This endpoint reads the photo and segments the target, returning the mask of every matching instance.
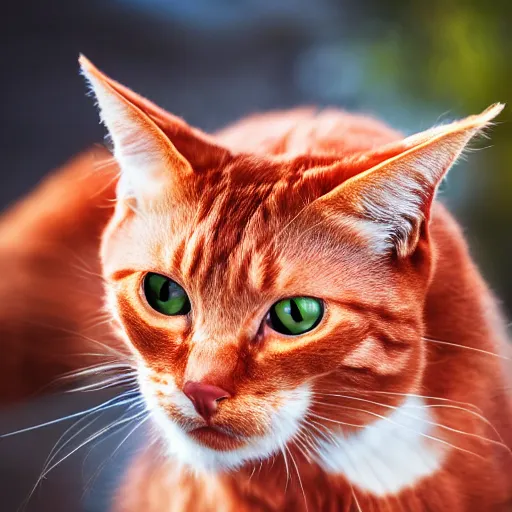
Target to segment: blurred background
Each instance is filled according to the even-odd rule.
[[[375,115],[407,134],[425,129],[435,123],[478,112],[496,101],[512,103],[512,1],[461,0],[418,2],[393,0],[48,0],[2,2],[0,59],[1,67],[0,209],[4,209],[32,188],[43,176],[77,152],[101,141],[104,133],[78,72],[77,57],[80,51],[111,76],[200,128],[212,131],[244,115],[263,110],[301,105],[338,106]],[[489,140],[484,140],[451,173],[441,195],[463,225],[474,256],[511,318],[512,308],[512,160],[512,111],[510,105],[498,120]],[[0,444],[0,509],[8,512],[15,510],[38,474],[42,463],[59,434],[31,435]],[[114,461],[98,478],[100,489],[81,500],[80,483],[83,461],[78,453],[63,465],[65,469],[48,479],[33,499],[30,510],[104,510],[112,488],[105,482],[120,469]],[[29,419],[66,410],[71,405],[56,399],[3,413],[0,425],[26,426]],[[106,443],[102,449],[108,454],[113,444]]]

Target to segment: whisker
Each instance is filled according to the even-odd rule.
[[[72,455],[92,441],[113,428],[139,417],[143,414],[149,413],[145,410],[128,418],[114,422],[103,428],[101,430],[90,436],[67,454],[48,468],[44,469],[31,490],[24,503],[24,507],[28,502],[41,482],[50,472]]]
[[[120,386],[131,383],[135,384],[137,380],[137,375],[120,375],[115,377],[98,382],[71,389],[66,391],[66,393],[87,392],[91,392]]]
[[[58,439],[50,451],[43,465],[43,469],[47,467],[51,462],[53,460],[53,456],[60,452],[61,448],[67,445],[70,440],[66,440],[61,447],[59,443],[64,440],[67,434],[73,431],[77,427],[79,426],[81,422],[87,419],[87,418],[95,412],[91,412],[78,420],[65,430],[64,432]],[[89,427],[100,418],[102,414],[101,413],[97,416],[86,424],[85,428]],[[78,433],[73,434],[69,439],[71,440],[78,434],[83,430],[79,429]]]
[[[80,370],[76,370],[68,372],[64,374],[56,380],[64,380],[74,378],[78,378],[91,375],[96,375],[100,373],[104,373],[112,371],[112,370],[127,369],[135,371],[135,367],[128,363],[113,362],[115,363],[103,363],[95,364]]]
[[[118,445],[115,449],[109,456],[98,468],[85,485],[84,494],[85,495],[95,478],[97,478],[108,462],[108,461],[112,459],[121,448],[131,435],[143,425],[144,425],[146,421],[150,419],[149,413],[147,416],[138,422],[136,426],[132,428],[124,438],[120,441]],[[130,425],[124,425],[122,428],[129,426]]]
[[[501,359],[508,361],[512,360],[508,357],[489,351],[477,348],[464,345],[426,337],[421,338],[427,342],[440,344],[465,349],[476,352],[492,356]]]
[[[303,200],[303,206],[295,216],[272,238],[275,239],[281,239],[283,234],[299,217],[309,208],[311,203],[307,202]]]
[[[54,325],[54,326],[40,322],[35,322],[28,319],[23,319],[27,323],[33,325],[37,327],[50,328],[62,333],[71,335],[100,346],[106,350],[105,356],[110,353],[121,359],[128,359],[132,357],[130,354],[124,353],[100,341],[85,335],[79,332],[64,328],[65,327]]]
[[[100,436],[104,433],[109,431],[113,428],[117,427],[122,424],[126,423],[135,419],[143,415],[144,414],[148,414],[148,410],[144,410],[128,418],[125,418],[121,420],[118,420],[103,428],[101,430],[90,436],[83,442],[81,443],[70,452],[52,465],[42,474],[39,481],[44,478],[55,468],[65,460],[92,441]]]
[[[91,412],[97,411],[101,411],[131,403],[132,402],[140,397],[139,392],[130,390],[101,404],[85,410],[39,424],[34,426],[28,427],[4,434],[0,435],[0,439],[6,438],[56,424],[75,418],[83,416]]]
[[[77,353],[67,354],[67,357],[99,357],[101,358],[112,357],[112,355],[107,356],[105,353],[91,352],[80,352],[82,353]],[[112,359],[112,361],[121,361],[127,358],[124,354],[122,358]]]
[[[344,392],[359,394],[379,394],[393,396],[399,396],[407,398],[411,397],[414,398],[419,398],[438,401],[451,403],[459,405],[464,405],[473,408],[481,413],[482,413],[482,410],[474,404],[468,402],[458,401],[443,397],[438,397],[418,394],[410,393],[406,393],[392,392],[377,390],[366,390],[346,388],[343,388],[339,391]],[[325,393],[315,392],[316,394],[320,394],[324,396],[336,396],[336,394],[330,393]]]
[[[70,442],[83,432],[93,425],[103,415],[101,413],[90,421],[84,426],[79,429],[74,433],[59,446],[59,443],[64,440],[66,435],[79,425],[82,421],[86,419],[92,414],[96,411],[94,411],[83,417],[77,421],[62,434],[57,441],[47,457],[43,466],[43,473],[56,457]]]
[[[298,467],[291,451],[285,445],[285,449],[288,453],[289,454],[296,471],[299,483],[304,499],[305,506],[306,510],[306,512],[308,512],[308,505],[306,495],[302,481],[299,471]]]
[[[85,267],[84,264],[85,262],[82,260],[80,263],[83,265],[79,265],[72,263],[70,263],[70,267],[75,270],[77,270],[87,276],[97,278],[104,282],[104,278],[102,274],[91,270]],[[77,254],[73,256],[77,257]],[[83,277],[85,276],[80,276]]]
[[[125,202],[125,203],[131,211],[142,219],[148,224],[150,224],[150,221],[147,215],[133,204],[133,201],[130,201],[129,198]]]
[[[333,420],[328,419],[322,416],[317,414],[310,411],[309,410],[308,415],[309,415],[319,419],[327,420],[335,422],[341,425],[346,426],[360,428],[365,428],[367,425],[356,424],[345,422]]]
[[[307,439],[304,435],[304,432],[301,427],[292,441],[293,445],[297,448],[307,461],[309,463],[311,463],[310,451],[304,440]]]
[[[82,327],[85,332],[93,330],[103,326],[114,325],[114,321],[110,316],[108,317],[94,319],[96,320],[89,323],[87,323]]]
[[[475,433],[467,432],[436,422],[421,418],[402,410],[399,411],[403,415],[446,430],[469,437],[475,438],[504,448],[512,455],[512,450],[503,443],[503,441],[497,441],[493,439],[490,439]],[[344,395],[336,395],[342,398],[360,401],[394,410],[399,410],[399,408],[391,405],[355,397]],[[363,409],[346,406],[341,405],[315,401],[314,403],[318,405],[337,407],[348,410],[352,410],[371,414],[371,412]]]
[[[111,364],[102,362],[80,370],[74,370],[64,373],[58,377],[40,387],[36,393],[36,395],[41,393],[49,388],[56,387],[60,384],[73,379],[77,379],[91,375],[98,375],[104,368],[104,373],[110,373],[117,364],[119,368],[124,368],[132,372],[136,372],[136,367],[128,363],[113,363]],[[91,357],[89,356],[105,358],[105,354],[89,353],[81,353],[79,354],[73,354],[74,356],[85,357]],[[119,375],[128,375],[128,371],[127,372],[119,373]]]
[[[354,488],[352,484],[349,484],[351,489],[352,496],[354,500],[358,510],[358,512],[362,512],[362,510],[358,500],[355,493]]]
[[[260,476],[263,465],[263,460],[261,461],[260,462],[258,470],[258,476]]]
[[[448,446],[459,451],[470,454],[482,460],[485,460],[485,458],[478,454],[471,451],[455,445],[444,440],[415,430],[405,425],[402,425],[385,416],[369,411],[363,409],[347,408],[350,409],[359,410],[360,411],[388,422],[405,429],[416,433],[423,437],[436,441],[440,443]],[[314,416],[320,419],[342,425],[346,425],[346,423],[340,421],[314,414]],[[359,427],[366,427],[363,425],[359,425]]]
[[[357,469],[357,465],[353,464],[352,458],[349,453],[344,450],[344,447],[330,434],[331,439],[327,439],[327,441],[342,449],[345,453],[348,462],[352,467],[354,471],[359,472]],[[351,490],[353,496],[357,507],[360,512],[361,508],[354,491],[352,484],[349,483]],[[312,424],[309,425],[313,427],[324,437],[323,432],[321,431]],[[323,428],[327,428],[323,425],[310,420],[318,425]],[[315,450],[315,452],[318,452],[318,446]]]
[[[311,419],[307,419],[309,420],[303,420],[305,424],[315,429],[326,442],[331,443],[336,445],[338,444],[334,436],[329,432],[325,432],[321,430],[320,431],[320,427],[326,428],[325,426]]]
[[[506,446],[505,442],[497,429],[485,416],[474,411],[460,407],[451,405],[437,404],[428,404],[420,406],[409,406],[412,408],[420,408],[418,407],[427,408],[447,408],[456,410],[460,410],[476,417],[488,425],[493,431],[497,436],[503,445]]]
[[[308,445],[309,449],[308,453],[313,453],[317,451],[319,446],[315,445],[316,439],[312,432],[309,430],[310,424],[303,424],[303,430],[301,430],[302,436],[304,440],[304,442]]]
[[[102,308],[98,310],[94,310],[91,314],[83,317],[83,321],[90,322],[94,320],[107,319],[114,319],[113,315],[107,307],[108,306],[103,306]]]
[[[305,451],[305,453],[301,451],[307,460],[311,463],[311,454],[316,452],[317,448],[311,439],[312,436],[308,429],[306,424],[303,423],[300,428],[297,434],[297,441],[299,441],[302,447]]]
[[[285,495],[287,490],[290,477],[289,467],[286,455],[286,453],[283,448],[283,445],[280,445],[280,449],[282,454],[283,454],[286,471],[286,476],[285,491]]]
[[[112,314],[106,305],[97,310],[91,311],[92,312],[88,315],[84,315],[81,320],[87,321],[91,321],[96,319],[100,319],[113,318]]]
[[[111,432],[107,434],[94,443],[88,450],[84,457],[83,464],[87,461],[93,450],[100,444],[107,440],[112,436],[117,434],[125,428],[129,427],[129,423],[128,425],[123,425],[119,430]],[[142,396],[140,401],[133,404],[126,408],[125,412],[121,415],[119,419],[124,419],[131,409],[140,405],[144,405],[144,400]],[[85,478],[84,472],[81,477]]]
[[[116,161],[114,157],[109,157],[111,158],[105,158],[105,159],[101,161],[99,160],[94,163],[94,171],[96,172],[106,167],[112,166],[115,165]]]

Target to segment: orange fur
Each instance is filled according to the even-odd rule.
[[[8,274],[27,295],[45,257],[53,262],[44,275],[41,315],[54,323],[51,331],[43,331],[44,350],[34,351],[41,331],[38,326],[23,327],[28,311],[14,306],[8,313],[9,350],[27,359],[34,368],[41,353],[64,349],[51,336],[60,326],[83,335],[83,316],[99,310],[101,278],[90,276],[91,293],[77,309],[67,277],[49,287],[61,274],[62,249],[69,241],[79,253],[93,251],[102,229],[101,266],[92,252],[85,256],[95,273],[102,267],[110,307],[125,342],[139,366],[141,389],[164,431],[168,420],[182,429],[193,445],[224,455],[272,432],[271,417],[285,404],[287,393],[311,395],[300,433],[287,441],[285,451],[250,460],[231,469],[192,470],[165,455],[166,442],[159,443],[135,460],[115,501],[119,512],[296,510],[505,512],[512,504],[512,416],[510,390],[502,358],[507,342],[495,301],[471,260],[460,229],[442,205],[431,203],[438,183],[469,139],[490,121],[497,109],[406,139],[380,122],[334,110],[318,113],[308,109],[253,116],[210,137],[199,132],[103,75],[83,58],[82,64],[99,98],[122,171],[115,212],[105,228],[110,211],[97,209],[111,194],[112,172],[92,174],[84,159],[58,174],[2,221],[0,237],[7,256],[22,235],[22,257]],[[329,471],[310,454],[321,439],[335,433],[351,439],[380,419],[385,423],[408,395],[421,395],[431,423],[425,450],[439,455],[440,467],[398,490],[381,495],[363,488],[341,472]],[[270,306],[281,298],[299,295],[318,297],[326,301],[326,316],[315,330],[290,340],[261,323]],[[147,271],[169,275],[186,289],[193,305],[188,317],[165,317],[150,309],[141,295],[141,280]],[[184,414],[181,389],[188,380],[208,383],[230,391],[203,434],[204,419]],[[133,187],[145,165],[158,186]],[[430,180],[423,172],[440,167]],[[94,336],[113,336],[109,330],[99,331]],[[109,118],[110,103],[119,117]],[[74,187],[81,178],[91,186]],[[141,140],[148,155],[139,154]],[[385,198],[399,198],[392,205]]]
[[[5,385],[0,387],[0,397],[3,402],[24,398],[37,392],[60,374],[96,362],[104,357],[105,349],[100,343],[107,343],[115,347],[116,343],[107,326],[101,323],[103,309],[101,271],[97,248],[102,231],[112,214],[116,173],[111,165],[100,173],[94,171],[96,159],[105,159],[110,156],[104,149],[87,152],[77,157],[47,178],[32,194],[9,209],[0,220],[0,267],[4,276],[0,283],[0,338],[4,355],[0,362],[0,376]],[[101,358],[85,356],[86,352],[103,354]]]

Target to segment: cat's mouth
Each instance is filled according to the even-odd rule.
[[[302,385],[294,389],[277,392],[265,401],[258,402],[252,401],[236,409],[232,403],[230,409],[225,408],[223,417],[219,414],[208,422],[200,418],[193,408],[193,404],[180,392],[171,394],[167,387],[165,395],[157,400],[152,389],[147,389],[147,402],[153,418],[160,427],[169,450],[169,456],[197,470],[227,471],[240,467],[248,461],[263,460],[271,457],[299,432],[301,423],[307,412],[310,402],[311,391],[308,385]],[[146,379],[141,379],[141,387],[143,391],[147,383]]]
[[[193,438],[196,442],[210,448],[221,451],[227,451],[239,448],[245,444],[245,441],[239,436],[235,436],[226,432],[218,427],[212,426],[201,426],[188,432],[188,435]]]

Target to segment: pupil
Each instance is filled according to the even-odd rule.
[[[170,289],[169,282],[164,282],[159,292],[159,300],[163,302],[167,302],[169,299],[170,293]]]
[[[290,313],[293,320],[297,323],[303,322],[303,318],[299,308],[294,300],[290,300]]]

